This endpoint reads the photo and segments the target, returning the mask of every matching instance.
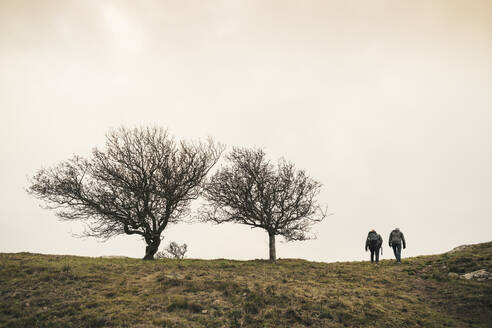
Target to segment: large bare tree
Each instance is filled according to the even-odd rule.
[[[56,210],[59,217],[66,220],[81,220],[86,221],[88,228],[83,235],[98,237],[106,239],[119,234],[139,235],[144,239],[147,245],[144,259],[152,259],[157,251],[161,241],[161,234],[169,223],[177,223],[189,214],[190,203],[200,195],[208,172],[217,162],[224,148],[210,139],[206,142],[196,142],[176,141],[165,129],[154,127],[129,129],[122,128],[109,132],[106,136],[106,145],[102,151],[94,147],[91,158],[76,156],[48,169],[41,169],[32,177],[28,192],[38,198],[44,200],[47,208]]]
[[[269,261],[276,261],[275,235],[283,236],[287,241],[304,240],[311,238],[309,234],[311,225],[322,220],[326,217],[326,213],[318,204],[316,199],[321,187],[320,183],[312,179],[302,170],[297,170],[293,164],[281,159],[276,166],[266,159],[265,154],[261,149],[234,148],[226,158],[229,164],[216,172],[210,179],[204,190],[204,196],[207,202],[201,215],[204,221],[217,223],[234,222],[266,230],[269,236]]]

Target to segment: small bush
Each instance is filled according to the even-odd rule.
[[[175,259],[182,259],[184,258],[187,251],[187,244],[183,243],[185,244],[180,245],[175,242],[171,242],[165,249],[164,251],[157,252],[155,256],[158,259],[174,258]]]

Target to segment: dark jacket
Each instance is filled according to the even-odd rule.
[[[368,234],[366,241],[365,249],[371,248],[376,249],[380,248],[383,242],[382,236],[378,234],[374,231],[370,231]],[[376,245],[374,247],[370,245],[370,241],[374,239],[377,239],[378,241]]]
[[[389,240],[389,246],[391,247],[394,245],[398,245],[402,244],[404,249],[405,247],[406,249],[406,244],[404,236],[402,232],[397,228],[390,233]]]

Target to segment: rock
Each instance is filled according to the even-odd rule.
[[[461,279],[470,280],[483,281],[488,280],[492,280],[492,274],[483,269],[475,271],[460,276]]]
[[[473,245],[463,245],[456,247],[449,251],[448,252],[448,253],[452,253],[464,250],[465,249],[472,246]]]
[[[169,279],[172,280],[183,280],[184,277],[178,274],[174,273],[169,273],[171,274],[165,274],[164,276]]]
[[[203,314],[207,314],[208,312],[209,311],[205,309],[200,312]]]
[[[459,278],[459,274],[458,273],[450,272],[449,271],[448,276],[449,278],[454,279],[455,279]]]

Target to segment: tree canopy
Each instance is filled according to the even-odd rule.
[[[234,148],[227,156],[228,165],[221,168],[210,179],[204,190],[204,194],[207,204],[202,212],[203,220],[220,224],[228,222],[238,223],[266,230],[269,236],[270,261],[275,261],[276,257],[275,246],[275,235],[284,236],[287,241],[304,240],[313,237],[309,233],[311,227],[314,223],[322,221],[326,217],[326,213],[318,204],[316,199],[320,191],[321,184],[308,176],[304,170],[299,170],[291,163],[281,159],[274,165],[267,159],[265,153],[260,149]]]
[[[122,128],[109,132],[106,137],[106,146],[101,150],[94,148],[90,158],[75,156],[51,168],[39,170],[31,179],[27,192],[44,201],[47,208],[56,210],[57,215],[63,220],[84,220],[87,224],[85,235],[107,239],[119,234],[139,235],[144,239],[147,245],[144,259],[153,259],[161,241],[161,234],[169,223],[177,223],[189,214],[190,203],[200,195],[208,172],[218,162],[224,147],[210,139],[205,142],[176,141],[167,131],[160,127],[127,129]]]

